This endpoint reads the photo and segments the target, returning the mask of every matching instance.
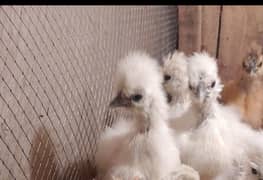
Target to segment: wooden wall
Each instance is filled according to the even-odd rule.
[[[221,77],[224,81],[232,79],[238,78],[241,70],[241,62],[250,46],[253,41],[263,45],[263,6],[179,6],[178,14],[179,16],[179,49],[189,53],[203,49],[203,48],[209,51],[210,53],[218,58]]]

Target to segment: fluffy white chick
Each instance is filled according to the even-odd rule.
[[[169,105],[169,124],[174,130],[174,134],[176,138],[180,133],[181,133],[196,127],[199,114],[199,110],[193,105],[190,97],[189,82],[187,64],[187,56],[182,52],[177,50],[169,54],[163,58],[163,64],[162,68],[164,76],[164,81],[163,85],[165,90],[167,94]],[[200,179],[198,172],[196,170],[189,166],[182,164],[181,169],[173,173],[174,179],[195,180]]]
[[[168,97],[169,107],[170,107],[169,114],[169,122],[171,127],[176,130],[175,133],[180,133],[195,127],[197,126],[197,120],[200,113],[198,109],[194,105],[191,100],[189,85],[188,71],[187,64],[187,56],[182,52],[176,50],[172,53],[169,54],[163,58],[163,67],[162,67],[164,75],[164,81],[163,85]]]
[[[98,148],[98,152],[96,155],[96,162],[99,174],[105,175],[113,168],[121,168],[125,166],[138,171],[147,179],[155,180],[159,180],[172,172],[177,170],[180,166],[180,162],[179,153],[167,124],[168,114],[168,107],[162,85],[163,77],[157,61],[145,53],[141,52],[135,52],[130,54],[126,57],[118,64],[116,77],[117,79],[117,95],[109,105],[113,107],[122,107],[134,114],[130,121],[125,120],[121,121],[117,121],[113,128],[107,129],[101,139]],[[106,154],[109,149],[110,155]]]
[[[196,129],[183,133],[179,136],[179,141],[182,161],[188,165],[190,165],[200,173],[201,179],[225,179],[235,173],[234,171],[233,164],[237,154],[242,153],[237,151],[233,154],[232,141],[228,138],[229,132],[228,123],[225,119],[220,110],[217,99],[222,89],[222,85],[221,85],[217,67],[215,60],[203,51],[202,53],[194,53],[188,60],[189,87],[192,95],[191,97],[193,102],[198,109],[200,109],[199,124]]]
[[[203,160],[209,160],[209,159],[218,165],[218,169],[210,168],[217,171],[217,175],[223,179],[236,179],[237,175],[243,174],[240,169],[235,167],[232,163],[237,162],[243,164],[241,166],[246,167],[249,161],[258,162],[258,166],[262,167],[263,137],[262,132],[255,131],[249,126],[242,122],[240,116],[235,109],[219,104],[217,100],[223,87],[220,82],[217,66],[215,59],[205,53],[195,53],[189,60],[188,68],[189,72],[189,80],[190,88],[193,93],[193,99],[201,108],[201,112],[202,116],[200,125],[194,134],[199,136],[201,131],[201,136],[205,145],[203,148],[209,150],[205,156],[208,158]],[[216,158],[212,158],[213,154],[217,154]],[[206,134],[202,136],[202,132],[206,132]],[[211,146],[211,142],[215,143]],[[223,170],[222,167],[226,164]],[[249,167],[244,170],[250,169]],[[218,170],[221,170],[220,174]],[[245,164],[241,163],[247,162]]]

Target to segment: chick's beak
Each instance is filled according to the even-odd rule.
[[[131,105],[131,101],[130,98],[129,98],[124,95],[122,94],[124,93],[119,92],[115,98],[110,102],[109,107],[113,107],[111,108],[118,107],[129,107]]]
[[[167,101],[169,104],[172,100],[172,98],[171,94],[167,93],[166,94]]]
[[[196,95],[201,102],[205,99],[205,84],[203,83],[201,83],[197,86],[196,91]]]
[[[256,62],[255,61],[256,60],[252,61],[248,64],[246,65],[243,61],[243,66],[246,72],[250,74],[254,73],[256,70]]]
[[[256,65],[252,65],[247,68],[247,72],[251,74],[251,73],[255,72],[256,67],[254,66]]]

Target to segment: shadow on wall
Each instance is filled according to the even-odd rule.
[[[30,180],[37,180],[41,179],[46,180],[63,180],[72,179],[72,175],[74,177],[73,179],[83,180],[92,179],[95,177],[96,173],[95,169],[92,165],[88,159],[82,161],[74,162],[70,164],[65,167],[61,167],[58,162],[54,149],[54,147],[50,141],[46,132],[43,128],[39,128],[38,132],[33,139],[32,146],[30,152],[30,165],[31,169],[30,174]],[[77,174],[74,172],[78,172]]]

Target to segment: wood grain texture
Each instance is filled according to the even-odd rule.
[[[202,49],[206,49],[210,53],[215,56],[216,54],[219,19],[220,6],[179,6],[178,12],[179,22],[179,49],[187,53],[188,54],[194,51],[199,51]]]
[[[263,40],[263,6],[223,6],[222,17],[219,52],[219,57],[220,61],[219,66],[221,76],[224,81],[233,80],[240,78],[241,72],[241,65],[243,60],[247,54],[250,49],[251,44],[255,42],[262,44]]]
[[[201,35],[200,37],[201,31],[201,6],[179,6],[178,11],[179,31],[179,49],[183,51],[187,54],[201,49]]]
[[[217,42],[219,27],[219,20],[220,10],[220,6],[203,6],[202,9],[202,14],[201,18],[202,18],[201,24],[202,22],[201,29],[201,48],[203,47],[204,49],[208,51],[211,55],[216,56],[217,46]]]
[[[241,109],[241,113],[245,120],[254,128],[260,128],[262,123],[261,116],[261,104],[263,95],[260,87],[257,87],[253,84],[249,92],[244,93],[241,87],[238,86],[239,80],[242,74],[242,62],[247,56],[251,49],[262,49],[263,45],[263,6],[179,6],[178,12],[179,22],[179,49],[189,54],[195,51],[199,51],[203,49],[207,50],[210,54],[218,57],[219,72],[225,86],[224,90],[222,93],[223,99],[228,101]]]

